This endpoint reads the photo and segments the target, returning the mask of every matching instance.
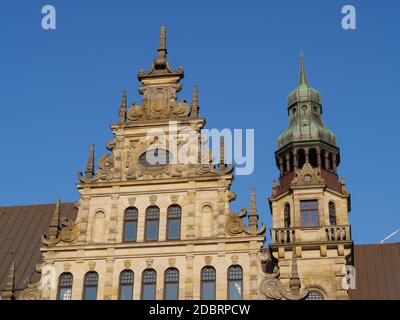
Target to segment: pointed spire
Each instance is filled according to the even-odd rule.
[[[55,242],[55,241],[57,238],[59,232],[60,218],[60,206],[61,202],[59,198],[56,201],[55,208],[53,212],[53,214],[50,221],[49,229],[49,233],[48,240],[50,244]]]
[[[94,176],[94,144],[92,144],[90,150],[90,151],[86,168],[85,173],[86,177],[89,178],[90,178]]]
[[[301,50],[300,61],[300,76],[299,85],[308,85],[308,81],[305,68],[303,52]]]
[[[251,189],[250,204],[249,219],[249,223],[250,231],[252,232],[256,232],[258,228],[258,216],[256,208],[256,198],[254,185]]]
[[[298,273],[297,260],[296,253],[296,249],[294,246],[292,249],[292,268],[291,272],[290,281],[289,282],[291,291],[293,296],[297,296],[300,295],[300,281]]]
[[[119,109],[119,121],[120,123],[124,123],[126,122],[127,104],[127,97],[126,90],[124,90],[123,93],[122,98],[121,105]]]
[[[5,289],[2,293],[1,296],[3,300],[12,300],[16,297],[14,297],[15,279],[15,262],[13,261],[10,266],[8,273]]]
[[[194,90],[192,100],[191,117],[196,118],[198,115],[199,104],[198,99],[198,89],[197,84],[195,87],[194,85]]]
[[[160,35],[160,44],[158,50],[158,54],[159,58],[163,58],[165,57],[167,53],[166,42],[166,26],[164,25],[162,25]]]

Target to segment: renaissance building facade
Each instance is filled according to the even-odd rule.
[[[96,160],[95,147],[91,146],[85,172],[78,172],[80,200],[73,204],[62,204],[59,200],[55,205],[1,208],[5,225],[2,232],[10,237],[11,229],[25,233],[17,249],[3,244],[0,285],[2,299],[124,300],[155,299],[243,299],[252,300],[349,299],[346,283],[346,264],[352,264],[353,246],[349,221],[350,199],[343,178],[339,180],[337,172],[340,161],[340,154],[333,132],[323,126],[321,96],[308,82],[302,57],[299,84],[288,98],[289,127],[280,135],[275,153],[280,182],[273,182],[269,203],[272,215],[271,244],[265,245],[266,226],[260,223],[256,208],[255,189],[249,190],[249,208],[236,212],[230,212],[230,203],[236,196],[230,189],[233,179],[233,165],[225,163],[224,142],[221,138],[219,162],[215,164],[201,134],[206,120],[200,116],[198,90],[195,86],[190,104],[185,100],[178,101],[177,94],[182,88],[183,68],[173,69],[167,59],[166,30],[163,25],[156,57],[147,72],[141,70],[138,75],[143,102],[128,104],[128,95],[124,91],[118,113],[118,121],[111,125],[113,139],[106,144],[107,152]],[[29,217],[29,210],[42,220],[33,228],[35,218]],[[41,231],[45,231],[38,245],[34,246]],[[33,231],[23,230],[30,225]]]

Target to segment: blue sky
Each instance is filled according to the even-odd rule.
[[[335,131],[341,152],[339,174],[345,177],[348,191],[352,193],[352,211],[350,215],[354,239],[358,243],[376,243],[400,226],[398,203],[400,110],[398,96],[400,84],[398,73],[400,69],[399,20],[400,5],[398,1],[356,0],[344,1],[150,1],[2,1],[0,5],[0,92],[2,152],[0,159],[2,183],[0,194],[0,205],[9,205],[53,202],[59,195],[64,202],[78,200],[76,171],[84,169],[90,144],[95,142],[98,155],[106,152],[105,143],[112,138],[109,124],[116,121],[122,90],[127,89],[129,102],[140,100],[136,75],[141,68],[147,69],[155,56],[161,23],[167,25],[168,58],[174,67],[183,66],[185,71],[184,87],[179,96],[190,100],[195,83],[199,86],[201,114],[207,118],[207,128],[255,128],[255,170],[252,176],[237,176],[231,189],[239,194],[232,206],[233,211],[248,205],[251,185],[256,186],[258,211],[269,229],[271,225],[267,198],[271,191],[271,181],[279,175],[274,162],[275,140],[287,125],[286,96],[298,83],[299,53],[303,50],[310,84],[322,93],[325,125]],[[57,30],[46,31],[41,28],[41,7],[46,4],[55,5],[57,12]],[[354,5],[357,11],[357,29],[344,31],[341,27],[341,8],[346,4]],[[399,242],[400,235],[391,239]]]

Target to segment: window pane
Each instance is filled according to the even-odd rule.
[[[133,298],[133,285],[121,285],[120,290],[120,300],[132,300]]]
[[[319,291],[313,290],[311,291],[310,291],[306,299],[307,300],[324,300],[324,296]]]
[[[149,220],[151,221],[147,221],[146,232],[146,240],[150,241],[157,240],[158,238],[158,220]]]
[[[232,300],[242,300],[242,281],[236,281],[230,280],[229,283],[229,299]]]
[[[154,300],[155,298],[155,291],[156,287],[155,284],[143,284],[142,300]]]
[[[214,281],[208,282],[204,282],[203,280],[202,285],[202,295],[201,299],[204,300],[215,300],[215,283]]]
[[[172,240],[179,239],[180,239],[180,219],[169,219],[168,222],[168,239]]]
[[[318,200],[308,200],[306,201],[300,201],[301,213],[302,226],[309,227],[319,226]]]
[[[97,287],[86,287],[85,289],[85,293],[84,300],[96,300],[97,298]]]
[[[125,224],[125,228],[124,241],[136,241],[137,222],[138,221],[126,221]]]
[[[59,298],[57,299],[62,300],[71,300],[72,293],[72,289],[70,288],[63,288],[59,290]]]
[[[165,293],[165,299],[168,300],[178,300],[178,296],[179,284],[177,283],[167,283],[165,287],[166,292]]]

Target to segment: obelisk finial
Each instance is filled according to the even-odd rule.
[[[92,144],[90,150],[90,151],[86,168],[85,173],[86,177],[88,178],[92,178],[94,175],[94,144]]]

